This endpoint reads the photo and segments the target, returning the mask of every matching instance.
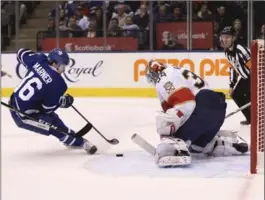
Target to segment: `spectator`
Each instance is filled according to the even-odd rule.
[[[44,38],[47,37],[56,37],[56,28],[54,19],[50,17],[48,20],[47,31],[48,32],[38,33],[41,34],[37,36],[40,37]],[[42,36],[41,35],[42,34]]]
[[[90,15],[90,11],[95,8],[92,6],[91,5],[88,1],[76,1],[76,3],[79,3],[75,6],[77,7],[81,7],[82,9],[82,13],[83,15],[88,17]]]
[[[87,30],[89,25],[89,21],[87,16],[83,15],[83,8],[82,6],[78,6],[76,10],[75,16],[77,21],[78,26],[83,30]]]
[[[220,40],[220,30],[223,30],[221,29],[220,28],[219,22],[215,21],[214,22],[214,36],[213,34],[214,39],[213,48],[210,50],[222,50],[223,48],[221,47]]]
[[[141,1],[140,4],[140,8],[138,8],[134,14],[134,15],[138,15],[142,12],[141,11],[142,6],[144,6],[148,14],[149,14],[149,8],[148,10],[149,6],[149,2],[147,1]]]
[[[109,36],[107,37],[119,37],[123,34],[120,33],[122,33],[121,28],[120,28],[118,23],[119,23],[118,19],[116,18],[112,18],[110,22],[107,35]]]
[[[67,1],[63,1],[59,2],[59,12],[61,20],[63,18],[67,18],[67,19],[72,16],[74,15],[74,10],[72,4],[68,4]],[[55,8],[49,13],[49,17],[55,18],[56,16],[56,8]]]
[[[212,19],[212,12],[208,9],[208,5],[206,4],[202,4],[200,9],[197,13],[197,19],[200,20],[207,21]]]
[[[103,27],[103,12],[101,8],[100,7],[96,7],[95,10],[95,19],[97,23],[97,28],[102,31]]]
[[[217,14],[215,18],[215,21],[218,22],[219,26],[219,30],[223,30],[224,28],[225,27],[231,25],[231,21],[233,20],[229,19],[228,15],[227,15],[225,6],[221,6],[217,8]]]
[[[158,1],[157,4],[154,9],[154,13],[157,14],[160,12],[161,6],[163,6],[163,11],[164,9],[166,13],[171,13],[171,5],[167,3],[164,1]]]
[[[121,4],[117,5],[116,9],[117,13],[113,13],[112,18],[117,18],[119,23],[119,26],[122,27],[125,25],[125,20],[128,15],[132,15],[132,13],[130,14],[126,14],[125,11],[125,6],[124,4]]]
[[[235,36],[238,43],[246,46],[247,44],[246,37],[244,33],[243,32],[242,27],[242,23],[240,19],[236,19],[233,23],[233,27],[235,31]]]
[[[185,20],[185,18],[183,14],[180,6],[176,6],[175,8],[174,6],[172,17],[172,21],[181,21]]]
[[[90,21],[88,29],[87,36],[88,38],[92,38],[99,37],[100,35],[100,34],[97,30],[97,26],[96,19],[95,21],[94,19]]]
[[[53,18],[49,18],[48,21],[48,31],[55,31],[55,22]]]
[[[133,20],[135,23],[139,28],[139,29],[143,30],[148,29],[149,19],[149,15],[147,11],[147,6],[143,4],[140,6],[139,13],[140,14],[135,15]]]
[[[84,4],[87,4],[87,8],[88,7],[92,10],[96,10],[94,9],[99,8],[103,6],[103,1],[84,1]]]
[[[63,19],[61,19],[59,23],[59,30],[62,31],[68,31],[69,29],[67,25],[68,21],[67,23],[67,18]],[[65,33],[61,33],[64,35],[65,35]]]
[[[82,37],[82,28],[81,30],[80,26],[77,25],[75,16],[71,16],[73,17],[70,17],[68,24],[69,36],[72,37]]]
[[[162,5],[159,7],[159,11],[157,15],[156,16],[156,21],[159,22],[163,22],[170,21],[171,17],[171,15],[167,12],[167,8],[166,5]]]
[[[125,24],[123,28],[124,32],[123,30],[123,36],[126,37],[134,37],[136,36],[139,29],[139,27],[135,24],[133,22],[132,17],[128,16],[127,16],[125,20]]]
[[[185,49],[183,45],[177,42],[177,40],[176,36],[175,36],[171,33],[167,31],[166,30],[163,34],[163,40],[164,44],[162,48],[164,50],[181,50]]]

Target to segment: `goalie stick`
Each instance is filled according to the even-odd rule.
[[[30,116],[25,113],[20,111],[15,108],[14,108],[11,106],[1,101],[1,104],[11,110],[25,116],[30,119],[39,123],[42,124],[50,129],[52,129],[60,132],[64,134],[68,135],[68,133],[60,129],[60,128],[53,125],[49,125],[49,123],[45,122],[44,123],[39,121],[39,120]],[[92,126],[91,124],[87,123],[88,124],[84,126],[80,131],[76,132],[75,137],[81,137],[83,136],[91,130]]]
[[[133,134],[131,138],[133,142],[139,146],[143,149],[148,153],[153,156],[155,155],[156,149],[154,146],[149,143],[139,135],[135,133],[136,134]]]
[[[233,115],[243,110],[251,105],[251,102],[248,103],[243,106],[232,112],[227,115],[226,115],[225,119],[228,118]]]

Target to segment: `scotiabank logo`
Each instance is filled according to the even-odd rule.
[[[106,45],[106,47],[105,47],[102,45],[90,45],[86,44],[82,45],[70,43],[67,43],[66,42],[65,47],[66,52],[74,52],[91,51],[103,51],[108,50],[108,51],[112,50],[113,46],[114,45]]]
[[[212,59],[206,58],[208,59],[202,59],[197,65],[192,59],[186,58],[182,59],[154,59],[162,63],[167,64],[168,64],[179,67],[186,67],[190,69],[190,71],[191,71],[199,75],[203,79],[207,76],[229,76],[229,67],[230,65],[227,59]],[[138,82],[141,76],[145,76],[145,74],[146,66],[149,60],[143,59],[139,59],[134,62],[134,82]],[[197,70],[194,69],[197,68]]]
[[[66,43],[65,46],[65,51],[68,52],[72,52],[72,43]]]

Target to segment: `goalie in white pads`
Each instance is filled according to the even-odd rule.
[[[218,133],[225,119],[226,109],[227,105],[225,101],[225,96],[223,93],[212,91],[204,81],[198,76],[187,69],[169,66],[152,60],[148,63],[146,71],[147,80],[155,86],[157,92],[164,112],[157,115],[156,120],[157,131],[160,136],[161,140],[156,149],[155,158],[156,164],[160,167],[187,165],[191,164],[191,158],[190,151],[195,151],[199,153],[209,154],[219,156],[241,154],[247,152],[249,148],[246,142],[234,134],[223,135]]]

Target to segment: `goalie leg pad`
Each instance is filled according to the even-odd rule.
[[[158,167],[170,167],[183,166],[190,165],[191,163],[191,156],[186,143],[182,140],[177,138],[173,138],[166,137],[162,138],[161,143],[157,145],[155,156],[155,163],[156,163]]]
[[[249,151],[249,145],[241,138],[235,135],[234,137],[223,136],[217,135],[219,136],[215,136],[211,142],[206,145],[207,146],[203,148],[195,145],[191,145],[191,148],[196,151],[201,152],[205,154],[217,156],[223,156],[240,155],[245,153]]]

